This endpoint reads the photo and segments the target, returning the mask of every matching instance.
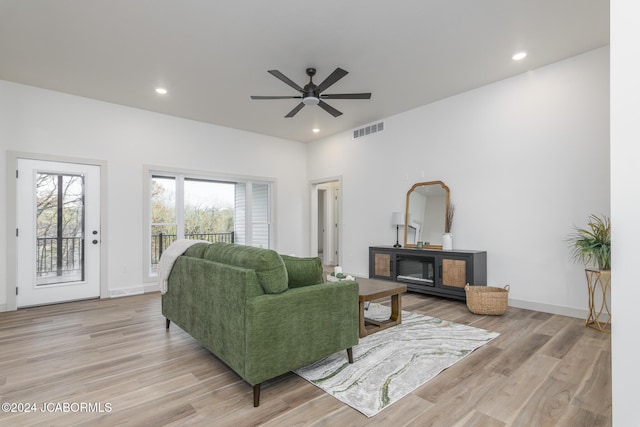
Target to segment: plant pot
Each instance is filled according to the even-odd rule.
[[[450,233],[444,233],[443,238],[442,250],[453,250],[453,241],[452,234]]]

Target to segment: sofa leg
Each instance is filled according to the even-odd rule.
[[[166,318],[166,329],[168,330],[170,326],[170,319]]]
[[[348,360],[350,364],[353,364],[353,353],[352,348],[348,348],[347,350]]]
[[[259,406],[260,396],[260,390],[261,384],[257,384],[253,386],[253,405],[254,407],[258,407]]]

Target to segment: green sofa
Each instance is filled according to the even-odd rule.
[[[353,281],[323,283],[322,265],[319,258],[299,258],[281,255],[271,250],[219,242],[210,244],[197,242],[176,259],[168,279],[168,289],[162,296],[162,312],[166,319],[166,329],[172,321],[197,340],[253,387],[254,406],[259,406],[260,384],[264,381],[307,365],[336,352],[346,349],[349,363],[353,363],[351,348],[358,343],[358,283]]]

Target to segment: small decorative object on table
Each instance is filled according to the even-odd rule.
[[[327,281],[330,282],[338,282],[342,280],[356,280],[354,276],[350,275],[345,275],[342,273],[334,273],[336,272],[327,275]]]
[[[467,306],[472,313],[484,315],[502,315],[506,312],[508,305],[508,293],[510,288],[509,284],[502,288],[487,286],[470,286],[468,283],[465,287],[466,299]]]

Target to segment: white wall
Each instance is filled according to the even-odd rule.
[[[15,184],[6,182],[6,150],[107,161],[108,171],[108,205],[107,209],[108,233],[108,289],[141,288],[143,278],[143,223],[142,207],[143,165],[152,165],[198,171],[271,178],[276,179],[276,233],[276,250],[287,253],[304,253],[305,249],[299,231],[307,226],[308,190],[306,184],[306,149],[303,144],[149,112],[8,82],[0,81],[0,194],[0,308],[6,304],[6,250],[13,250],[12,242],[7,236],[6,186]]]
[[[640,169],[637,162],[640,157],[640,130],[638,122],[640,115],[640,80],[640,61],[637,44],[640,37],[640,28],[637,23],[637,18],[640,14],[640,3],[636,1],[625,1],[613,0],[611,11],[611,178],[612,189],[611,200],[612,222],[612,378],[613,400],[613,425],[621,427],[638,426],[638,408],[637,389],[640,382],[640,366],[637,362],[638,322],[638,304],[640,300],[640,285],[638,277],[638,241],[640,237],[640,192],[638,188],[640,181]]]
[[[569,258],[566,238],[574,225],[585,225],[590,213],[609,214],[609,51],[606,47],[385,119],[384,132],[352,140],[350,131],[312,143],[308,147],[309,180],[316,180],[328,176],[343,175],[343,260],[344,272],[368,275],[368,247],[374,245],[393,245],[396,232],[390,224],[391,212],[404,211],[406,193],[415,182],[441,180],[449,187],[456,210],[453,226],[454,248],[488,251],[488,281],[490,285],[511,284],[510,304],[581,316],[588,305],[583,266],[573,263]]]

